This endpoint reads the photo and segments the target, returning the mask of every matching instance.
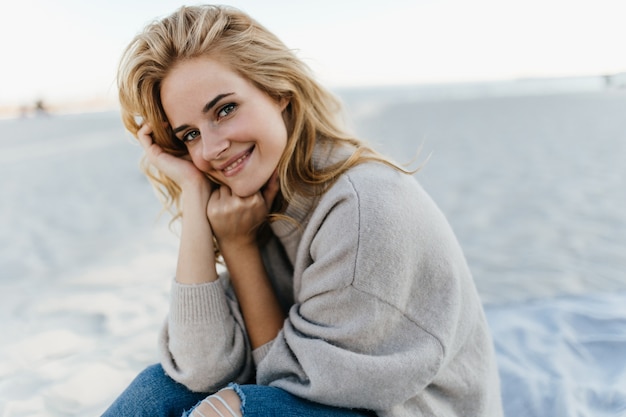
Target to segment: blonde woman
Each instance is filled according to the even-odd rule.
[[[130,43],[122,59],[118,79],[123,121],[145,149],[146,171],[181,224],[180,248],[175,278],[172,283],[170,311],[160,337],[161,363],[144,370],[104,415],[108,416],[415,416],[501,416],[499,384],[492,343],[479,298],[464,256],[445,218],[412,176],[345,132],[338,119],[339,105],[312,77],[303,63],[273,35],[244,13],[226,6],[185,7],[150,25]],[[218,274],[217,262],[223,262],[225,272]]]

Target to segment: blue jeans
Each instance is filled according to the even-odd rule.
[[[160,365],[153,365],[141,372],[129,386],[101,417],[138,417],[142,416],[151,417],[179,417],[192,408],[199,402],[211,393],[196,393],[189,390],[169,377],[164,371]],[[292,395],[278,388],[256,385],[234,385],[235,390],[242,399],[243,417],[270,417],[274,416],[289,417],[356,417],[375,416],[375,414],[361,411],[332,407],[308,401]]]

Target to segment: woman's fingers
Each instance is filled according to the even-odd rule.
[[[146,150],[154,143],[151,135],[152,129],[150,125],[146,123],[138,130],[137,134],[137,138],[141,146]]]
[[[144,151],[152,164],[159,164],[157,159],[163,152],[162,148],[155,143],[152,136],[153,130],[149,124],[145,124],[137,131],[137,138]]]
[[[208,204],[207,211],[207,215],[215,233],[220,238],[241,234],[248,235],[266,220],[274,200],[280,189],[277,170],[273,174],[262,190],[251,196],[243,198],[233,194],[230,188],[224,185],[218,187],[213,191]]]
[[[260,192],[251,196],[242,198],[232,193],[231,189],[226,186],[222,186],[212,192],[207,208],[207,215],[213,231],[219,242],[228,242],[232,241],[247,242],[254,240],[254,231],[265,221],[268,211],[264,200]]]
[[[172,180],[183,189],[186,183],[196,183],[201,182],[210,188],[210,184],[202,172],[198,170],[188,156],[178,157],[164,151],[162,147],[155,143],[152,136],[153,130],[150,125],[146,123],[137,131],[137,138],[145,153],[149,162],[161,172]]]

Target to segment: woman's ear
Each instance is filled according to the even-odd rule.
[[[279,106],[281,110],[282,118],[288,131],[289,135],[290,135],[293,128],[292,123],[292,109],[289,108],[291,103],[290,99],[284,98],[279,101]]]

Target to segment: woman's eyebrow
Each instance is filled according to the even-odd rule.
[[[203,108],[202,113],[205,114],[209,112],[220,100],[233,94],[235,93],[230,92],[232,93],[227,93],[219,94],[206,104]]]
[[[220,100],[224,98],[234,94],[233,92],[229,93],[225,93],[219,94],[216,96],[211,100],[205,104],[202,110],[202,113],[205,114],[209,112]],[[176,134],[188,128],[190,126],[186,124],[185,124],[173,129],[173,133]]]

